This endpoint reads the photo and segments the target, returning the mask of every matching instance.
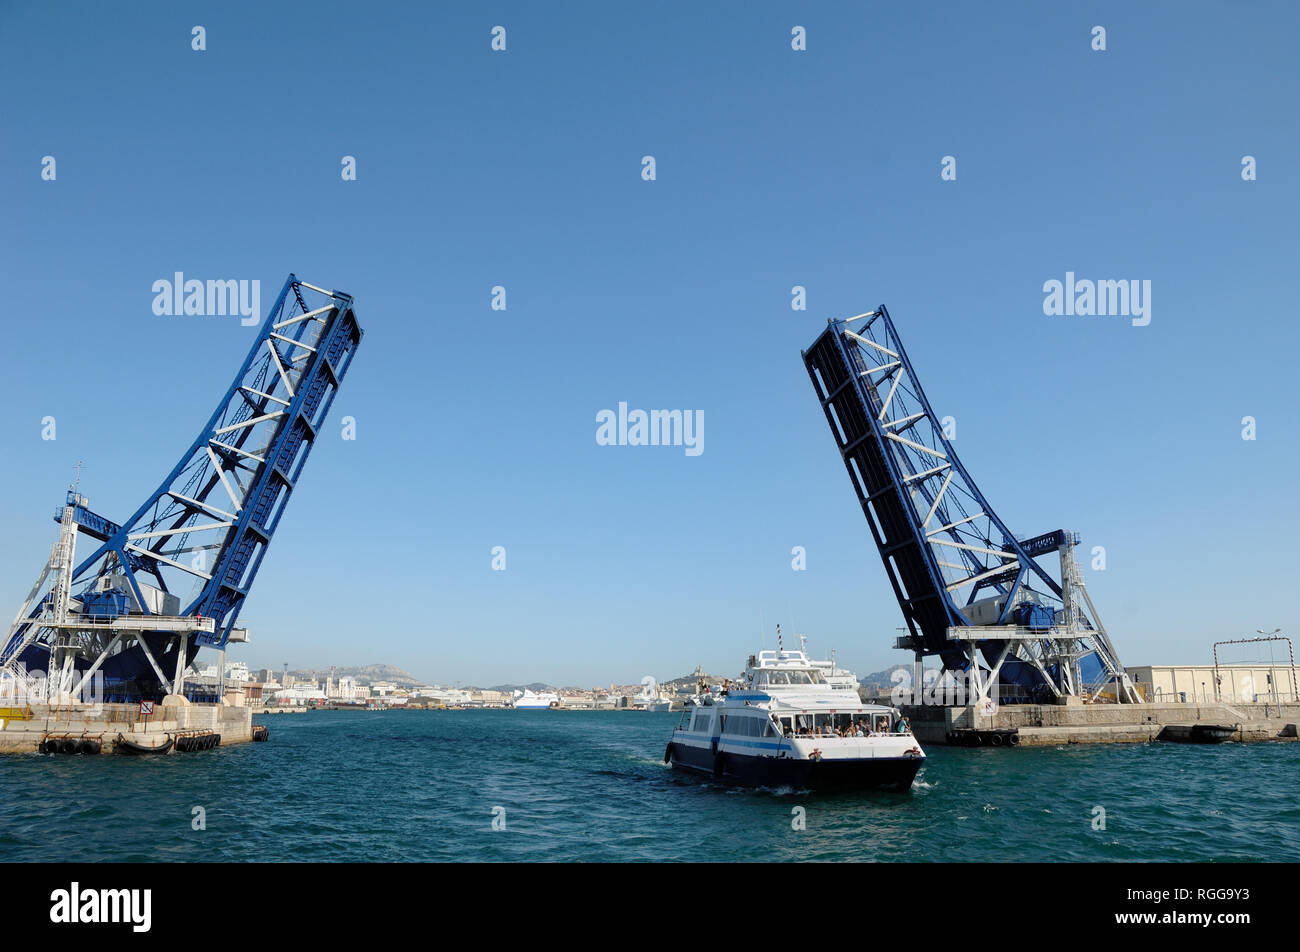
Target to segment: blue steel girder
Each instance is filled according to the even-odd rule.
[[[139,576],[142,569],[156,582],[153,587],[180,598],[179,587],[188,580],[194,587],[179,605],[181,615],[216,618],[216,631],[194,635],[196,643],[224,647],[324,420],[363,335],[349,295],[308,285],[289,275],[234,380],[193,443],[146,501],[74,570],[74,586],[82,589],[107,574],[124,575],[142,610],[150,614]]]

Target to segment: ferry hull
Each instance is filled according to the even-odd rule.
[[[831,759],[814,760],[748,756],[724,752],[717,760],[709,749],[685,744],[672,743],[667,756],[673,767],[722,780],[752,786],[787,787],[814,790],[868,789],[898,791],[907,791],[924,761],[924,757]]]

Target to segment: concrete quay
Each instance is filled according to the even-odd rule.
[[[243,706],[193,703],[181,697],[169,695],[155,707],[153,715],[141,716],[138,704],[60,705],[35,704],[0,707],[0,754],[36,753],[42,741],[49,736],[99,740],[104,754],[112,753],[112,744],[120,734],[127,740],[148,746],[160,745],[181,732],[211,731],[221,735],[221,746],[252,742],[252,710]]]
[[[1055,746],[1067,744],[1130,743],[1169,739],[1176,731],[1165,732],[1166,727],[1189,728],[1195,725],[1222,725],[1235,728],[1231,741],[1244,742],[1296,740],[1300,713],[1300,703],[1271,703],[1175,702],[1132,704],[1085,704],[1072,697],[1067,703],[1036,705],[1000,705],[991,714],[972,705],[958,706],[912,705],[902,707],[919,742],[934,745],[947,744],[955,732],[970,731],[1014,732],[1019,746]]]

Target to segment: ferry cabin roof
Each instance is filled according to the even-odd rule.
[[[896,712],[889,708],[863,705],[850,711],[769,711],[761,708],[743,709],[720,707],[700,707],[684,713],[677,729],[697,733],[767,737],[796,736],[824,731],[842,732],[859,728],[871,733],[889,733],[896,724]]]

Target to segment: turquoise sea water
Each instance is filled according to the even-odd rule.
[[[266,716],[271,742],[163,758],[0,756],[0,860],[287,861],[803,860],[1086,861],[1300,860],[1300,804],[1295,793],[1300,744],[1118,745],[1033,749],[966,750],[935,747],[910,794],[817,794],[732,788],[673,771],[661,759],[677,715],[608,712],[388,711]],[[193,830],[194,807],[205,808],[206,830]],[[492,830],[495,807],[504,808],[505,830]],[[1105,810],[1105,830],[1093,829],[1097,806]],[[797,807],[802,807],[806,829],[792,829]]]

